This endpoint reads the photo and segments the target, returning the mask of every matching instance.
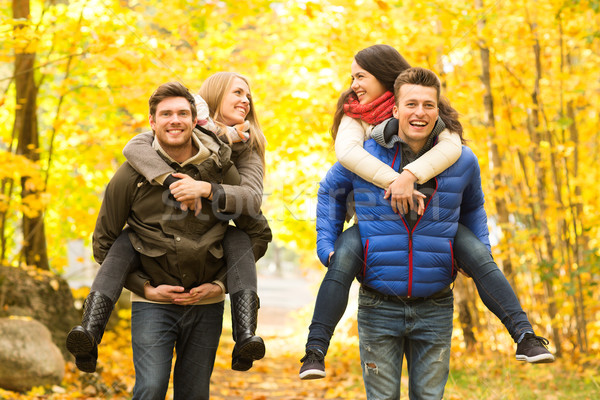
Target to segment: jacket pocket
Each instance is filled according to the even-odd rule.
[[[137,252],[151,258],[154,258],[165,255],[167,253],[167,249],[163,247],[163,243],[160,241],[153,238],[145,237],[146,241],[142,240],[137,234],[128,234],[132,245]]]
[[[381,296],[374,293],[366,290],[361,287],[359,290],[358,303],[359,309],[363,308],[371,308],[379,306],[383,301]]]

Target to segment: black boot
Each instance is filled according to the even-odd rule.
[[[238,292],[230,295],[232,315],[233,338],[236,343],[233,350],[232,359],[232,369],[239,371],[246,371],[251,368],[254,360],[259,360],[263,358],[265,354],[265,347],[263,339],[255,334],[257,325],[258,311],[260,305],[257,293],[251,290],[242,290]]]
[[[114,305],[111,299],[99,292],[94,291],[89,294],[84,302],[82,324],[73,328],[69,333],[66,340],[66,348],[76,357],[76,365],[81,371],[91,373],[95,372],[98,354],[97,347],[100,342]]]

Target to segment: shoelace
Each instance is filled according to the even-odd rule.
[[[549,342],[546,338],[534,335],[532,335],[528,337],[527,336],[526,340],[531,341],[535,341],[540,343],[545,347],[547,348],[547,346],[549,343]]]
[[[299,361],[303,363],[306,361],[312,362],[316,361],[320,361],[321,359],[318,354],[312,351],[310,351]]]

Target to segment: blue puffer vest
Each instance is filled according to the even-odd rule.
[[[456,276],[453,261],[452,246],[459,222],[467,226],[489,247],[487,217],[483,207],[484,199],[481,187],[478,162],[471,150],[464,146],[459,160],[436,178],[423,214],[412,228],[404,218],[394,213],[388,200],[383,199],[384,191],[347,170],[338,164],[333,166],[321,183],[317,213],[317,250],[322,261],[326,260],[342,228],[347,196],[354,189],[355,207],[364,250],[364,268],[359,279],[363,284],[383,294],[418,297],[430,296],[448,286]],[[367,140],[364,145],[367,151],[397,171],[401,164],[400,143],[389,150],[379,145],[373,140]]]

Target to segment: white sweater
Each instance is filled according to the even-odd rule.
[[[345,115],[341,120],[335,143],[335,150],[337,159],[344,167],[358,175],[362,178],[386,190],[392,182],[400,175],[392,168],[367,152],[363,147],[363,142],[369,138],[373,127],[365,122]],[[431,149],[416,160],[404,167],[416,176],[420,185],[438,175],[454,163],[461,156],[462,146],[460,136],[445,129],[439,136],[438,143]]]

